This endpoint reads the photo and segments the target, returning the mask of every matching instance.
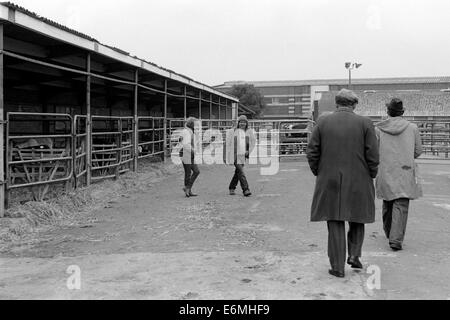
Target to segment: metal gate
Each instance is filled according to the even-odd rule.
[[[139,154],[138,158],[140,159],[152,157],[163,157],[164,153],[164,118],[160,117],[138,117],[138,150]]]
[[[419,128],[422,141],[424,154],[423,158],[440,159],[449,159],[450,147],[450,122],[442,121],[414,121]]]
[[[6,146],[6,183],[7,199],[12,191],[21,188],[26,188],[31,194],[32,200],[42,201],[47,194],[51,185],[59,183],[65,183],[68,189],[73,176],[73,118],[68,114],[30,113],[10,112],[7,115]],[[20,199],[24,196],[22,191]]]
[[[91,180],[96,181],[111,178],[118,178],[120,174],[129,171],[134,158],[133,127],[133,117],[119,117],[97,116],[92,116],[91,150]]]
[[[73,149],[72,153],[74,158],[74,188],[87,184],[88,161],[87,157],[88,153],[87,146],[88,146],[87,141],[88,137],[87,126],[87,116],[77,115],[74,118],[74,122],[73,129],[74,135]]]
[[[306,151],[314,123],[311,119],[288,119],[286,120],[251,120],[249,123],[250,127],[254,129],[257,135],[257,139],[258,157],[272,157],[277,156],[284,159],[295,158],[306,155]]]

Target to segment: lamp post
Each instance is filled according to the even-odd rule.
[[[345,64],[345,68],[348,69],[349,73],[349,83],[348,88],[351,89],[352,83],[351,72],[353,69],[357,69],[361,67],[363,65],[359,63],[347,62]]]

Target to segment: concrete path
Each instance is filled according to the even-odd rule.
[[[383,234],[381,222],[381,202],[377,200],[377,223],[367,226],[362,260],[366,268],[362,272],[346,269],[346,278],[340,279],[328,275],[327,240],[326,223],[309,223],[309,210],[315,180],[304,161],[282,162],[279,174],[272,176],[262,176],[257,166],[246,168],[253,195],[249,198],[228,195],[228,184],[234,169],[226,166],[201,167],[202,173],[194,190],[200,197],[186,199],[181,190],[182,177],[173,177],[143,192],[122,197],[105,208],[92,213],[98,222],[78,228],[67,228],[41,234],[39,242],[32,245],[15,247],[0,256],[0,299],[288,299],[450,299],[450,164],[420,164],[424,187],[425,197],[412,203],[404,249],[401,253],[391,251]],[[381,287],[376,288],[378,274]]]

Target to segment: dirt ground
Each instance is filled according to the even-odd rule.
[[[235,196],[228,195],[228,184],[234,168],[226,166],[201,166],[202,172],[194,190],[200,197],[186,199],[181,189],[182,175],[171,176],[138,192],[125,194],[86,216],[87,224],[74,227],[61,228],[39,234],[39,241],[29,244],[11,246],[0,254],[0,299],[249,299],[450,299],[450,164],[436,164],[424,163],[420,165],[425,195],[421,200],[412,201],[404,250],[399,252],[391,251],[382,231],[381,218],[381,202],[377,200],[377,222],[367,226],[362,261],[366,268],[377,266],[381,272],[381,289],[371,288],[367,284],[371,276],[367,269],[360,272],[347,268],[344,280],[328,275],[327,240],[326,223],[309,223],[309,212],[315,180],[305,161],[282,162],[279,174],[272,176],[262,176],[258,166],[248,166],[247,172],[253,196],[245,199],[240,192]],[[70,266],[80,267],[81,289],[70,290],[66,284],[71,275],[67,271]]]

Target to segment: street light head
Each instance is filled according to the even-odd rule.
[[[348,69],[351,67],[351,62],[346,62],[345,64],[345,68]]]
[[[357,69],[363,65],[361,64],[355,63],[355,66]]]

